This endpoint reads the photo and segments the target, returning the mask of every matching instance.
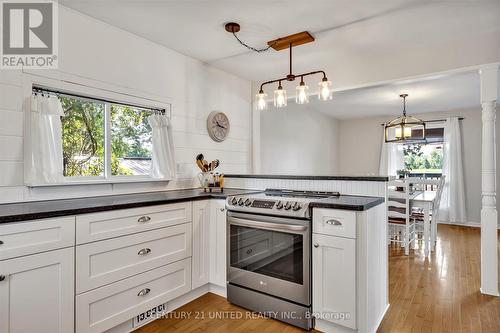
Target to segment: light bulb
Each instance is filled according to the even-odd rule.
[[[261,89],[257,95],[256,93],[256,106],[257,110],[261,111],[267,109],[267,104],[266,100],[267,94],[265,94]]]
[[[399,140],[400,139],[404,138],[405,139],[411,138],[412,134],[412,129],[409,127],[403,126],[403,128],[399,127],[395,128],[395,138]]]
[[[323,78],[323,79],[319,84],[319,89],[318,96],[319,100],[326,101],[332,99],[332,88],[331,90],[332,83],[325,78]]]
[[[401,134],[402,132],[400,127],[396,127],[398,128],[395,128],[395,138],[397,139],[401,139],[402,135]]]
[[[412,134],[412,129],[409,127],[404,127],[404,136],[405,140],[407,138],[411,138]]]
[[[281,108],[286,106],[287,104],[286,90],[283,89],[281,85],[280,85],[277,90],[274,91],[274,106],[277,108]]]
[[[309,97],[307,93],[307,92],[309,88],[303,81],[301,81],[299,86],[296,87],[296,103],[299,104],[305,104],[309,102]]]

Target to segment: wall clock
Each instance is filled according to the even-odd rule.
[[[227,116],[222,112],[214,111],[209,114],[207,121],[207,127],[208,133],[213,140],[217,142],[221,142],[225,140],[229,134],[230,126],[229,120]]]

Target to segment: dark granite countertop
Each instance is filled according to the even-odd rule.
[[[319,199],[310,203],[310,207],[337,209],[361,211],[367,210],[384,202],[385,198],[379,197],[360,196],[340,195],[342,196]]]
[[[376,176],[358,175],[360,176],[352,175],[274,175],[252,174],[225,174],[224,177],[227,178],[243,178],[266,179],[278,179],[301,180],[332,180],[355,181],[376,181],[385,182],[390,180],[391,176]]]
[[[0,204],[0,223],[14,222],[80,214],[148,206],[206,199],[224,199],[228,196],[240,194],[261,192],[256,190],[225,188],[223,193],[216,192],[210,193],[197,189],[175,190],[171,191],[153,192],[135,194],[115,195],[72,199],[52,200],[27,202],[7,204]]]

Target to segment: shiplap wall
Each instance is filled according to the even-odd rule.
[[[38,188],[25,188],[23,177],[23,142],[24,132],[22,104],[23,100],[23,74],[16,70],[0,70],[0,202],[10,202],[113,194],[192,187],[196,185],[196,168],[194,162],[195,154],[202,153],[209,159],[219,158],[222,163],[220,171],[228,173],[245,173],[250,171],[251,161],[251,83],[247,81],[171,50],[67,8],[60,6],[59,65],[58,72],[71,77],[111,88],[116,92],[133,91],[136,96],[157,96],[172,103],[172,122],[178,174],[177,180],[171,182],[122,184],[80,185]],[[206,119],[209,113],[215,110],[226,112],[231,122],[231,129],[228,139],[221,143],[216,143],[209,138],[206,128]],[[43,76],[45,71],[41,70],[36,73]]]

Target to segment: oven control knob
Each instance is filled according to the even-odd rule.
[[[285,206],[284,207],[285,210],[290,210],[292,206],[291,203],[292,202],[286,202]]]
[[[278,201],[276,205],[276,208],[280,210],[281,209],[283,209],[283,203],[280,201]]]
[[[243,198],[240,198],[238,201],[238,205],[241,206],[243,206],[244,202]]]
[[[233,205],[236,205],[238,201],[239,200],[235,197],[233,197],[231,201],[232,206]]]
[[[247,198],[244,202],[245,207],[246,206],[250,206],[251,204],[251,200]]]
[[[292,208],[293,211],[297,211],[301,209],[301,207],[299,203],[297,202],[295,202],[292,207]]]

